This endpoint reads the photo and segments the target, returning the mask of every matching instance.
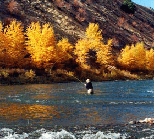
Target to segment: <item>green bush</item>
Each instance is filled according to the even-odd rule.
[[[136,7],[132,1],[130,0],[124,0],[123,5],[122,3],[121,9],[127,13],[132,14],[134,14],[135,10],[136,12]]]

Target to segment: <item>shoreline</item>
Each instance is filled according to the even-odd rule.
[[[35,84],[46,84],[61,83],[79,82],[79,81],[72,78],[64,79],[60,78],[62,77],[58,77],[54,79],[50,78],[52,77],[42,76],[36,76],[35,78],[31,79],[24,79],[16,77],[1,78],[0,81],[0,85],[20,85]],[[136,81],[145,80],[152,80],[155,78],[144,78],[142,79],[110,79],[100,80],[102,79],[94,80],[92,78],[92,82],[97,82],[112,81],[133,81],[138,80]],[[83,79],[80,81],[85,82],[85,80]]]

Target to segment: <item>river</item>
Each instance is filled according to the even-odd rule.
[[[25,139],[29,138],[30,139],[62,139],[66,138],[71,139],[103,139],[107,138],[118,139],[126,139],[130,138],[139,139],[143,138],[146,139],[154,139],[154,126],[147,124],[129,124],[130,121],[136,121],[154,117],[154,80],[148,80],[132,81],[114,81],[96,82],[92,82],[93,84],[95,95],[87,95],[84,85],[78,82],[64,83],[42,84],[18,85],[13,85],[9,86],[5,85],[0,85],[0,138],[3,139],[8,138]]]

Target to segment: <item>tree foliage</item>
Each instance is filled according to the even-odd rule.
[[[112,39],[109,39],[107,44],[102,44],[98,50],[97,53],[97,62],[101,64],[102,65],[106,66],[107,65],[114,65],[114,58],[112,52],[112,47],[111,49],[112,43]]]
[[[127,45],[122,51],[120,54],[119,58],[118,56],[118,61],[121,66],[126,69],[131,70],[145,70],[151,68],[153,61],[152,63],[153,59],[153,57],[154,51],[153,53],[152,49],[149,51],[144,48],[144,43],[140,42],[135,45],[132,44],[131,46]]]
[[[51,64],[55,62],[58,56],[57,55],[56,44],[56,40],[54,35],[54,31],[52,27],[49,23],[42,25],[38,22],[34,23],[34,22],[27,28],[26,33],[27,39],[26,43],[27,45],[27,49],[31,56],[32,61],[37,68],[44,68]]]
[[[62,40],[59,40],[57,44],[57,50],[59,50],[58,53],[59,59],[57,61],[63,62],[68,60],[68,59],[73,57],[71,55],[73,51],[73,47],[71,43],[70,44],[67,38],[62,38]]]
[[[131,0],[124,0],[123,5],[122,3],[121,9],[125,11],[125,12],[130,14],[134,14],[135,10],[136,10],[136,6],[134,4]]]
[[[99,25],[94,23],[90,23],[88,27],[86,28],[85,37],[81,39],[79,39],[77,43],[75,45],[75,49],[74,53],[77,55],[77,59],[76,60],[80,65],[82,68],[89,69],[94,62],[90,61],[93,56],[95,58],[96,49],[100,47],[102,39],[101,30],[99,29]],[[93,52],[95,53],[90,53]],[[94,60],[95,62],[95,59]]]
[[[154,69],[154,49],[146,50],[144,47],[144,43],[140,42],[136,44],[128,45],[121,51],[118,57],[113,55],[112,44],[112,39],[107,40],[107,43],[105,43],[102,36],[102,32],[99,28],[99,25],[94,23],[90,23],[85,32],[85,36],[79,39],[75,45],[72,45],[67,38],[63,38],[57,41],[54,32],[53,27],[49,23],[43,24],[33,22],[27,27],[25,32],[21,23],[14,20],[9,25],[5,26],[0,22],[0,67],[5,68],[25,68],[27,65],[27,59],[29,64],[29,68],[34,70],[34,68],[50,70],[55,66],[56,69],[64,69],[71,70],[73,64],[77,69],[77,71],[83,69],[83,70],[95,72],[97,70],[96,74],[100,74],[104,71],[106,76],[110,71],[112,76],[117,75],[116,71],[111,72],[108,68],[112,67],[116,68],[115,62],[117,61],[118,67],[126,70],[135,71],[145,71],[152,72]],[[35,76],[30,70],[30,73],[26,73],[29,75]],[[103,70],[105,67],[105,71]]]
[[[86,69],[89,69],[94,63],[94,66],[96,62],[101,64],[102,65],[112,64],[113,62],[111,52],[112,49],[111,48],[112,40],[108,40],[108,44],[104,44],[102,36],[101,31],[99,28],[99,25],[94,23],[90,23],[87,29],[86,28],[85,37],[82,39],[78,40],[78,41],[75,46],[75,51],[74,51],[77,56],[76,62],[77,61],[80,65],[80,66]]]
[[[20,67],[23,63],[23,59],[25,55],[25,48],[24,41],[25,43],[25,38],[23,30],[23,27],[21,23],[14,20],[9,25],[4,28],[3,27],[1,22],[0,25],[0,38],[1,36],[0,43],[0,57],[4,59],[1,59],[1,61],[2,65],[6,67],[12,67],[12,66],[16,67]]]
[[[148,50],[146,50],[146,69],[150,71],[153,71],[154,69],[154,50],[152,49]]]
[[[99,45],[95,43],[101,43],[99,42],[103,40],[102,35],[101,33],[103,32],[99,29],[99,25],[94,23],[89,23],[89,25],[86,29],[85,36],[88,40],[89,38],[89,40],[92,44],[92,46],[94,46]]]
[[[0,23],[0,58],[1,66],[3,64],[3,60],[5,56],[4,57],[5,47],[6,39],[3,32],[3,26],[1,21]]]

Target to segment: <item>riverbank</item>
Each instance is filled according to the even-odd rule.
[[[73,82],[85,82],[86,79],[91,79],[91,81],[98,82],[106,81],[121,80],[152,80],[154,76],[154,73],[152,72],[132,72],[132,73],[128,71],[117,69],[118,68],[109,67],[109,71],[105,72],[104,71],[102,72],[98,70],[79,70],[69,71],[61,69],[53,70],[44,70],[46,69],[40,70],[35,70],[29,69],[31,70],[19,69],[0,69],[0,84],[5,85],[32,84],[47,84],[54,83]]]
[[[96,82],[108,81],[123,80],[152,80],[153,78],[153,76],[151,75],[141,75],[141,78],[135,79],[123,77],[119,79],[115,78],[117,79],[111,78],[101,78],[100,76],[96,76],[95,78],[91,76],[87,77],[82,77],[80,80],[79,78],[65,75],[59,75],[57,76],[53,77],[55,78],[48,76],[36,76],[33,78],[14,77],[0,78],[0,85],[15,85],[32,84],[44,84],[59,83],[76,82],[85,82],[86,79],[89,78],[93,81]]]
[[[85,78],[86,79],[88,78],[86,77],[80,80],[80,81],[74,78],[75,77],[63,76],[61,75],[60,77],[58,76],[53,79],[52,77],[44,76],[36,76],[32,79],[26,79],[19,77],[12,77],[4,78],[0,78],[0,85],[16,85],[31,84],[44,84],[59,83],[75,82],[85,82]],[[140,79],[126,79],[128,78],[120,79],[101,79],[101,77],[100,77],[97,79],[91,79],[93,77],[87,77],[89,78],[93,81],[96,82],[108,81],[123,80],[151,80],[154,78],[150,76],[148,76],[144,77],[144,76]]]

